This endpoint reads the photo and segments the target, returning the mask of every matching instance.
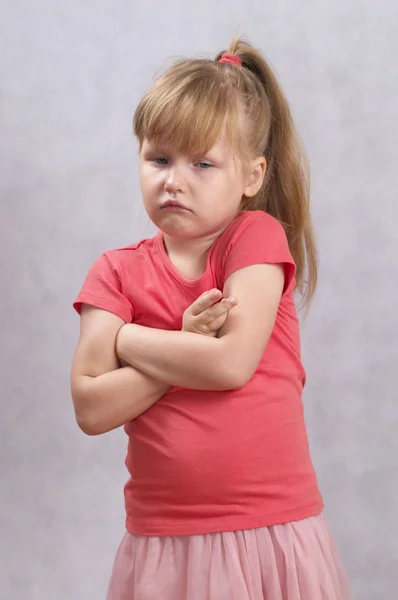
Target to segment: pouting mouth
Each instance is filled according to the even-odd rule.
[[[177,208],[186,210],[190,211],[190,209],[181,203],[175,200],[168,200],[162,204],[161,207],[162,208]]]

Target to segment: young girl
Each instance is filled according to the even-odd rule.
[[[183,60],[160,77],[138,106],[133,124],[140,148],[140,179],[145,210],[160,232],[154,237],[121,249],[105,252],[94,264],[74,305],[81,316],[81,334],[72,369],[72,391],[77,420],[83,431],[93,436],[124,424],[129,441],[126,465],[131,476],[125,488],[126,532],[117,552],[107,600],[346,600],[348,593],[344,572],[322,512],[323,505],[309,453],[302,402],[305,373],[300,357],[299,328],[293,293],[296,288],[308,304],[316,285],[316,255],[310,216],[307,179],[289,107],[272,71],[260,53],[242,40],[234,40],[229,49],[212,60]]]

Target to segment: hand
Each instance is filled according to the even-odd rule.
[[[229,310],[238,304],[236,297],[226,299],[222,298],[222,292],[217,289],[213,289],[202,294],[191,306],[187,308],[183,315],[182,331],[196,333],[209,336],[216,337],[219,330],[223,325],[227,319]]]

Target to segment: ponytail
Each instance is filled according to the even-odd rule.
[[[252,154],[263,155],[267,161],[267,169],[262,187],[254,198],[243,198],[242,209],[249,210],[263,210],[276,218],[284,227],[288,241],[289,247],[297,267],[296,276],[297,288],[301,294],[303,306],[309,304],[315,290],[317,281],[317,252],[310,211],[309,165],[305,152],[295,128],[289,104],[272,69],[260,53],[248,43],[240,39],[235,39],[226,51],[241,59],[243,69],[233,68],[234,72],[240,71],[242,75],[239,79],[243,88],[241,96],[251,137],[248,141]],[[224,54],[220,53],[216,60]]]

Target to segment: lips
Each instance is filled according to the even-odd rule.
[[[191,210],[181,203],[175,200],[168,200],[162,204],[161,207],[163,209],[167,209],[184,210],[189,211]]]

